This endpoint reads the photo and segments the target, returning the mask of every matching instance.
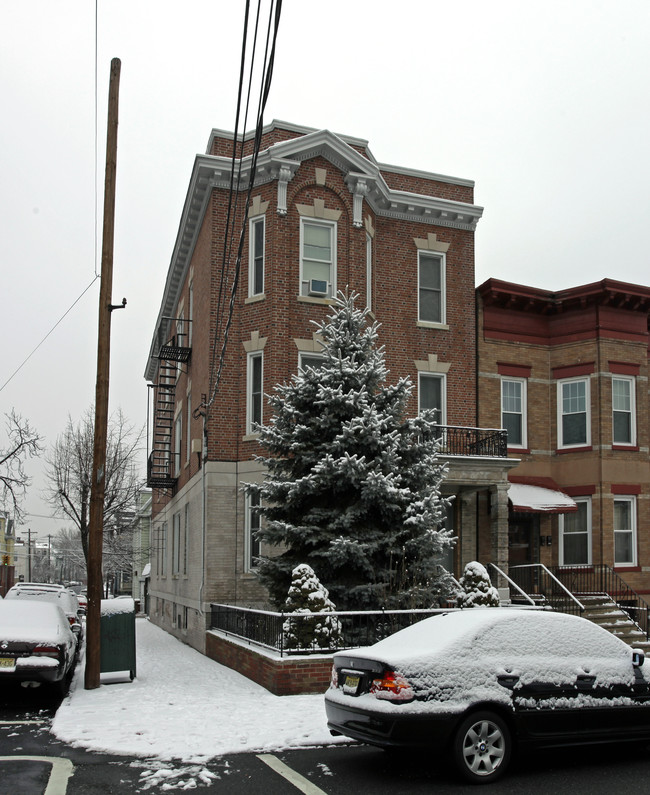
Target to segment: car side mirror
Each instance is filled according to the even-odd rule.
[[[633,649],[632,660],[634,667],[642,667],[644,663],[645,656],[643,651],[639,649]]]

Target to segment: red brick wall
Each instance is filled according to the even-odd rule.
[[[324,693],[329,686],[332,664],[332,657],[295,658],[289,657],[274,659],[258,652],[252,647],[246,647],[230,641],[226,638],[214,632],[207,632],[206,637],[206,655],[217,662],[234,670],[261,685],[276,695],[291,695]]]

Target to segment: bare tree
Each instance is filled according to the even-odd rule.
[[[28,421],[24,419],[12,409],[11,413],[6,415],[6,428],[7,442],[6,447],[0,449],[0,504],[6,508],[10,505],[16,519],[20,519],[22,515],[20,504],[31,481],[25,472],[24,466],[25,460],[39,455],[43,449],[41,444],[42,438],[30,425]]]
[[[66,429],[57,439],[46,459],[49,485],[47,496],[58,516],[65,517],[72,521],[80,533],[84,557],[87,564],[94,434],[94,409],[90,407],[76,427],[69,416]],[[135,500],[142,483],[137,471],[137,463],[143,431],[136,432],[120,410],[110,417],[108,425],[103,522],[105,537],[110,537],[121,529],[123,516],[133,511]]]

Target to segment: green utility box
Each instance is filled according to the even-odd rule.
[[[100,633],[100,673],[128,671],[131,681],[136,675],[135,605],[133,599],[129,598],[101,600]]]

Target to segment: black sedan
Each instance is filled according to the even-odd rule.
[[[430,617],[369,647],[335,654],[331,685],[325,697],[329,731],[384,748],[404,746],[431,746],[441,760],[450,755],[464,778],[477,784],[496,780],[505,770],[515,749],[527,746],[547,747],[631,740],[650,740],[650,688],[641,671],[643,653],[632,649],[608,631],[582,618],[547,611],[506,608],[473,608]]]
[[[37,601],[24,602],[17,600],[4,599],[0,603],[0,687],[3,682],[18,681],[25,686],[37,686],[43,683],[49,683],[64,691],[72,673],[77,653],[77,640],[61,607],[52,603]]]

